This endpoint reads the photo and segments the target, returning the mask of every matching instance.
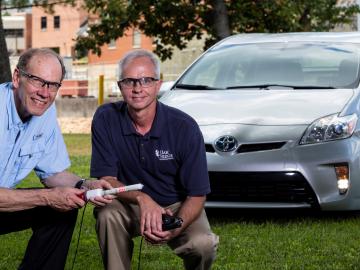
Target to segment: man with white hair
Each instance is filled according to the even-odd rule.
[[[118,85],[125,100],[100,106],[93,119],[92,128],[92,147],[91,176],[108,181],[114,187],[139,183],[144,185],[143,191],[133,191],[121,194],[109,204],[95,209],[96,226],[105,269],[130,269],[133,246],[132,238],[141,235],[150,243],[159,244],[167,243],[177,255],[182,258],[186,269],[209,269],[215,258],[218,241],[218,236],[211,232],[210,226],[204,210],[204,203],[210,190],[203,137],[197,124],[192,118],[183,112],[165,105],[156,99],[161,84],[159,62],[153,53],[143,50],[134,50],[124,56],[119,65],[119,78]],[[162,214],[177,216],[181,227],[170,230],[162,230]]]

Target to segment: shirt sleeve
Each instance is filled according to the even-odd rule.
[[[47,178],[55,174],[63,171],[67,169],[71,164],[64,140],[61,132],[60,128],[56,119],[56,111],[54,106],[52,112],[52,117],[46,123],[46,129],[50,131],[46,139],[45,144],[45,150],[43,156],[37,164],[34,170],[38,177],[42,180]]]
[[[101,106],[95,114],[92,123],[91,131],[92,135],[92,149],[91,164],[90,173],[91,177],[98,178],[105,176],[112,176],[117,177],[117,158],[113,146],[114,145],[111,138],[111,126],[109,120],[110,116],[106,117],[107,113],[106,111],[101,110]]]
[[[201,131],[196,123],[192,123],[192,125],[185,128],[182,130],[186,130],[184,137],[187,141],[187,143],[181,145],[186,145],[182,151],[182,164],[180,170],[180,180],[188,196],[202,196],[210,193],[210,186],[208,172],[207,167],[205,147],[203,137]]]

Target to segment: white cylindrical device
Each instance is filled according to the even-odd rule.
[[[100,196],[109,195],[114,195],[123,192],[138,190],[140,190],[144,187],[143,186],[142,184],[134,184],[132,185],[124,186],[107,190],[99,189],[90,190],[86,192],[86,200],[92,199],[92,198]]]

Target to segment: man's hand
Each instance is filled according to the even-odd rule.
[[[205,201],[206,197],[204,196],[196,196],[190,197],[189,195],[182,204],[177,214],[177,215],[183,219],[182,227],[176,229],[163,232],[156,228],[156,230],[145,230],[144,235],[149,242],[154,243],[164,243],[168,241],[177,236],[191,224],[200,214],[204,206]],[[171,211],[168,209],[164,210],[167,214],[172,215]]]
[[[178,236],[183,230],[182,228],[178,228],[174,229],[166,231],[154,231],[150,232],[148,231],[144,231],[144,234],[143,234],[146,240],[147,241],[152,244],[164,244],[171,240],[172,239]]]
[[[141,235],[143,235],[147,241],[153,244],[161,244],[165,243],[171,239],[179,234],[182,231],[180,230],[162,231],[162,214],[172,215],[170,209],[166,210],[159,205],[147,195],[144,193],[138,196],[138,202],[140,210],[140,229]]]
[[[45,196],[46,204],[55,209],[59,211],[67,211],[71,210],[75,208],[80,208],[84,206],[85,202],[80,198],[81,196],[84,192],[84,190],[80,190],[75,188],[65,187],[56,187],[46,190],[48,191]]]
[[[113,188],[111,184],[107,181],[103,180],[86,180],[83,186],[86,189],[84,190],[99,189],[104,189],[104,190]],[[107,204],[111,203],[114,198],[116,198],[116,196],[112,195],[107,195],[103,196],[99,196],[91,199],[89,201],[97,206],[104,206]]]

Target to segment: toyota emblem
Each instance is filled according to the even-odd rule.
[[[236,149],[238,144],[236,139],[235,138],[235,137],[228,135],[227,135],[219,137],[215,142],[215,145],[216,149],[222,152],[228,152],[232,151]]]

